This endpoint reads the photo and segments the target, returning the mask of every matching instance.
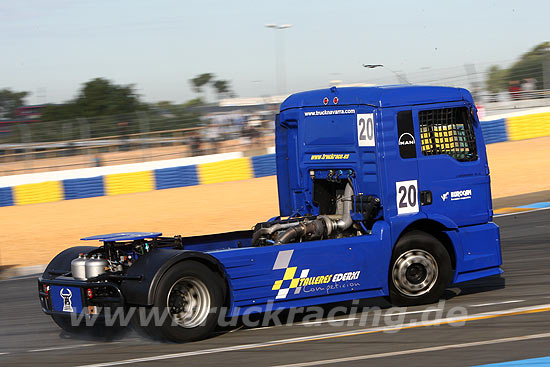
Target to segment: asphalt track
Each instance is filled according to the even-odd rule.
[[[460,287],[448,289],[444,303],[401,310],[390,309],[383,299],[363,300],[359,306],[382,306],[381,317],[377,324],[374,311],[364,314],[339,314],[336,318],[344,321],[336,325],[325,320],[311,324],[303,320],[291,326],[274,326],[250,328],[228,328],[212,339],[183,345],[156,342],[139,336],[132,330],[112,337],[86,336],[74,336],[60,331],[47,316],[42,314],[37,297],[36,280],[32,278],[4,281],[0,282],[0,366],[35,366],[46,365],[67,366],[98,364],[104,366],[135,364],[145,366],[185,365],[190,366],[304,366],[319,365],[362,366],[368,364],[387,366],[403,365],[412,366],[440,365],[451,366],[477,365],[550,356],[550,209],[533,212],[502,216],[494,220],[501,226],[504,275],[462,284]],[[366,316],[367,324],[359,324],[360,318]],[[452,315],[451,310],[461,312]]]

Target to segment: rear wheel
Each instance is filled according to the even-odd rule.
[[[421,231],[413,231],[404,235],[398,242],[394,249],[389,275],[390,300],[393,305],[409,306],[437,302],[450,282],[452,271],[450,256],[441,242],[431,235]]]
[[[71,334],[80,335],[84,334],[88,336],[104,338],[110,339],[115,338],[123,334],[125,330],[125,326],[121,326],[120,324],[115,324],[111,326],[106,326],[103,320],[97,320],[92,324],[88,326],[85,320],[78,322],[72,322],[71,316],[55,315],[51,315],[54,322],[63,330]]]
[[[133,321],[140,322],[139,326],[152,336],[177,342],[185,342],[203,339],[209,336],[215,330],[224,299],[224,286],[221,277],[206,266],[200,263],[192,261],[185,261],[175,265],[166,272],[162,278],[156,291],[153,307],[148,309],[147,313],[158,313],[160,322],[155,325],[154,317],[149,317],[149,324],[144,326],[141,316]]]
[[[67,332],[72,333],[81,333],[85,331],[85,325],[80,324],[76,325],[71,324],[71,317],[69,316],[51,315],[52,318],[55,323],[62,329]]]

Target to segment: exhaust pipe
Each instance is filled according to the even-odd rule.
[[[344,203],[342,217],[336,220],[332,220],[326,216],[322,216],[310,222],[300,224],[290,228],[283,233],[275,244],[276,245],[288,243],[297,239],[301,239],[305,237],[310,240],[322,238],[323,236],[327,236],[336,231],[342,232],[348,229],[353,223],[351,216],[352,204],[352,199],[354,194],[352,184],[348,183],[345,188],[342,200]]]

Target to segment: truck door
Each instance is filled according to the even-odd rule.
[[[421,210],[429,218],[442,220],[442,216],[446,217],[459,226],[471,225],[488,222],[492,216],[489,173],[484,144],[479,123],[472,108],[465,104],[458,105],[454,104],[443,107],[434,105],[413,108],[412,116],[414,121],[416,140],[416,150],[419,174],[418,190]],[[411,137],[403,137],[403,143],[400,137],[400,148]]]

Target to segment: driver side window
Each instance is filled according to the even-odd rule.
[[[423,156],[444,155],[448,155],[461,162],[476,161],[478,157],[477,153],[476,142],[472,119],[466,107],[460,107],[456,108],[447,108],[419,111],[418,115],[421,137],[421,148]]]

